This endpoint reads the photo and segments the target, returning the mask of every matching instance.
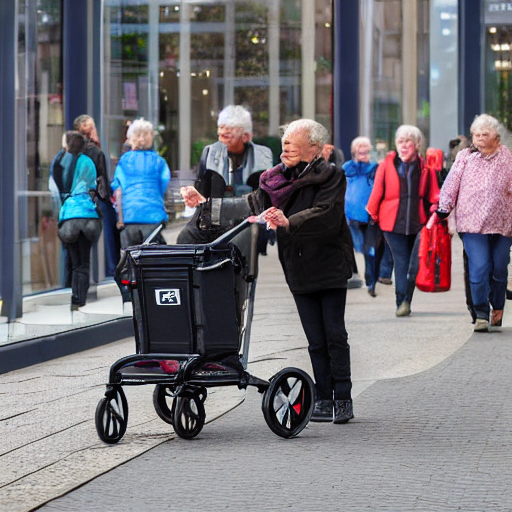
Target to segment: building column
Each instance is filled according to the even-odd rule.
[[[159,0],[150,0],[148,7],[148,97],[148,114],[149,120],[156,129],[159,119],[159,13],[160,11]]]
[[[408,0],[402,2],[402,102],[402,120],[403,124],[417,125],[417,15],[417,0]]]
[[[224,100],[223,108],[227,106],[235,103],[234,91],[235,77],[235,7],[234,0],[228,0],[225,5],[225,23],[224,46]]]
[[[301,9],[301,22],[302,32],[301,36],[302,42],[301,46],[302,54],[302,77],[301,86],[302,108],[302,117],[311,119],[315,119],[316,110],[315,71],[316,73],[315,50],[315,0],[302,0]]]
[[[77,116],[88,112],[88,87],[90,83],[88,72],[89,55],[88,50],[88,29],[87,22],[89,18],[88,0],[63,0],[63,52],[65,115],[65,130],[73,129],[73,121]]]
[[[483,68],[481,52],[483,45],[482,20],[482,7],[484,2],[477,0],[459,0],[459,99],[459,120],[458,133],[469,135],[469,129],[476,115],[481,114],[484,107],[483,96]]]
[[[458,54],[456,50],[458,45],[457,10],[458,0],[432,0],[430,14],[430,146],[448,151],[448,141],[458,135]]]
[[[185,0],[181,3],[180,16],[180,34],[179,57],[179,159],[180,179],[183,180],[190,178],[191,137],[191,72],[190,53],[191,37],[190,4]]]
[[[360,134],[369,137],[373,137],[372,128],[373,117],[372,112],[373,104],[372,97],[373,83],[372,79],[373,63],[373,48],[374,26],[374,0],[361,0],[361,10],[363,37],[363,44],[362,51],[363,57],[360,71],[361,77],[361,97]]]
[[[334,21],[333,25],[334,43],[333,53],[334,57],[333,70],[333,142],[336,147],[342,150],[347,158],[350,154],[351,141],[359,135],[359,7],[359,3],[352,0],[334,0]]]
[[[17,14],[18,2],[14,0],[4,0],[0,13],[0,68],[2,72],[0,76],[0,152],[2,156],[0,162],[0,282],[1,316],[5,316],[10,322],[22,316],[21,255],[21,246],[19,236],[19,229],[17,195],[18,187],[17,181],[18,167],[18,160],[16,155],[17,111],[17,60],[18,18]]]
[[[268,42],[269,60],[269,117],[268,136],[279,136],[280,114],[280,70],[279,66],[280,42],[280,0],[268,0],[269,12]]]

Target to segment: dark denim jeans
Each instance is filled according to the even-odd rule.
[[[384,232],[384,236],[391,250],[394,263],[396,303],[398,308],[404,300],[411,303],[415,287],[419,264],[419,259],[418,255],[420,238],[420,232],[416,235],[408,235],[389,232]]]
[[[351,389],[350,350],[344,319],[347,290],[339,288],[304,294],[293,294],[303,328],[307,337],[309,346],[309,352],[314,374],[317,399],[336,400],[351,400]]]
[[[102,201],[98,201],[98,205],[102,213],[103,218],[102,218],[104,238],[105,262],[105,276],[113,276],[120,257],[120,235],[116,225],[117,218],[116,213],[111,203],[106,203]]]
[[[379,276],[377,277],[384,278],[391,278],[393,270],[393,260],[391,252],[388,243],[383,240],[384,250],[382,257],[380,261],[379,270]]]
[[[461,236],[468,260],[469,280],[473,306],[477,317],[488,319],[491,305],[494,310],[502,310],[504,306],[507,285],[508,265],[510,257],[511,238],[496,234],[462,233]]]

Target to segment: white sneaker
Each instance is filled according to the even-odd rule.
[[[474,332],[488,332],[489,328],[489,324],[488,320],[481,318],[477,318],[474,325]]]
[[[396,316],[399,317],[409,316],[411,313],[410,303],[409,302],[404,300],[398,308],[396,312]]]

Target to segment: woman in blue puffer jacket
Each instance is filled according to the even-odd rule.
[[[150,122],[143,119],[137,119],[131,124],[128,135],[128,140],[132,150],[125,153],[118,162],[111,186],[116,202],[119,219],[118,226],[121,230],[121,246],[123,250],[128,246],[141,244],[160,223],[169,220],[164,207],[164,198],[170,179],[170,170],[165,160],[152,149],[153,143],[153,126]],[[165,243],[161,236],[159,242]]]
[[[375,286],[378,276],[375,267],[375,248],[369,239],[371,234],[368,228],[370,219],[366,207],[369,198],[373,187],[373,181],[378,164],[370,161],[370,153],[372,146],[369,138],[360,136],[354,139],[351,144],[352,159],[344,163],[343,167],[347,180],[347,188],[345,196],[345,212],[351,233],[355,250],[365,255],[365,279],[369,294],[375,298]]]
[[[90,253],[92,245],[97,241],[101,232],[101,223],[93,198],[96,187],[96,168],[92,160],[81,152],[85,149],[85,137],[77,131],[69,131],[65,133],[64,148],[54,158],[51,164],[49,186],[54,203],[59,209],[59,225],[58,236],[67,250],[71,261],[71,285],[72,291],[71,308],[75,310],[85,305],[90,277]]]

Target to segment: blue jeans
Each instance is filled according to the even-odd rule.
[[[316,399],[333,400],[351,400],[351,389],[350,350],[344,319],[347,289],[328,289],[311,293],[293,295],[295,300],[300,319],[308,341],[308,348],[315,379]]]
[[[384,278],[391,278],[393,269],[393,260],[391,252],[388,245],[384,240],[384,252],[380,262],[379,271],[379,277]]]
[[[420,238],[420,233],[408,235],[391,232],[384,232],[384,236],[390,248],[394,262],[396,303],[398,308],[404,301],[411,303],[416,283],[416,278],[419,266],[419,259],[418,255]]]
[[[467,256],[471,296],[476,316],[480,318],[488,319],[491,305],[494,310],[502,310],[504,306],[507,283],[507,269],[510,258],[510,250],[512,239],[498,234],[460,233]]]
[[[374,291],[379,272],[379,267],[385,244],[383,240],[381,240],[382,247],[377,247],[369,246],[367,232],[369,228],[368,223],[358,222],[360,221],[349,220],[348,224],[350,230],[355,251],[364,254],[365,266],[365,284]],[[391,275],[392,268],[390,272]]]

